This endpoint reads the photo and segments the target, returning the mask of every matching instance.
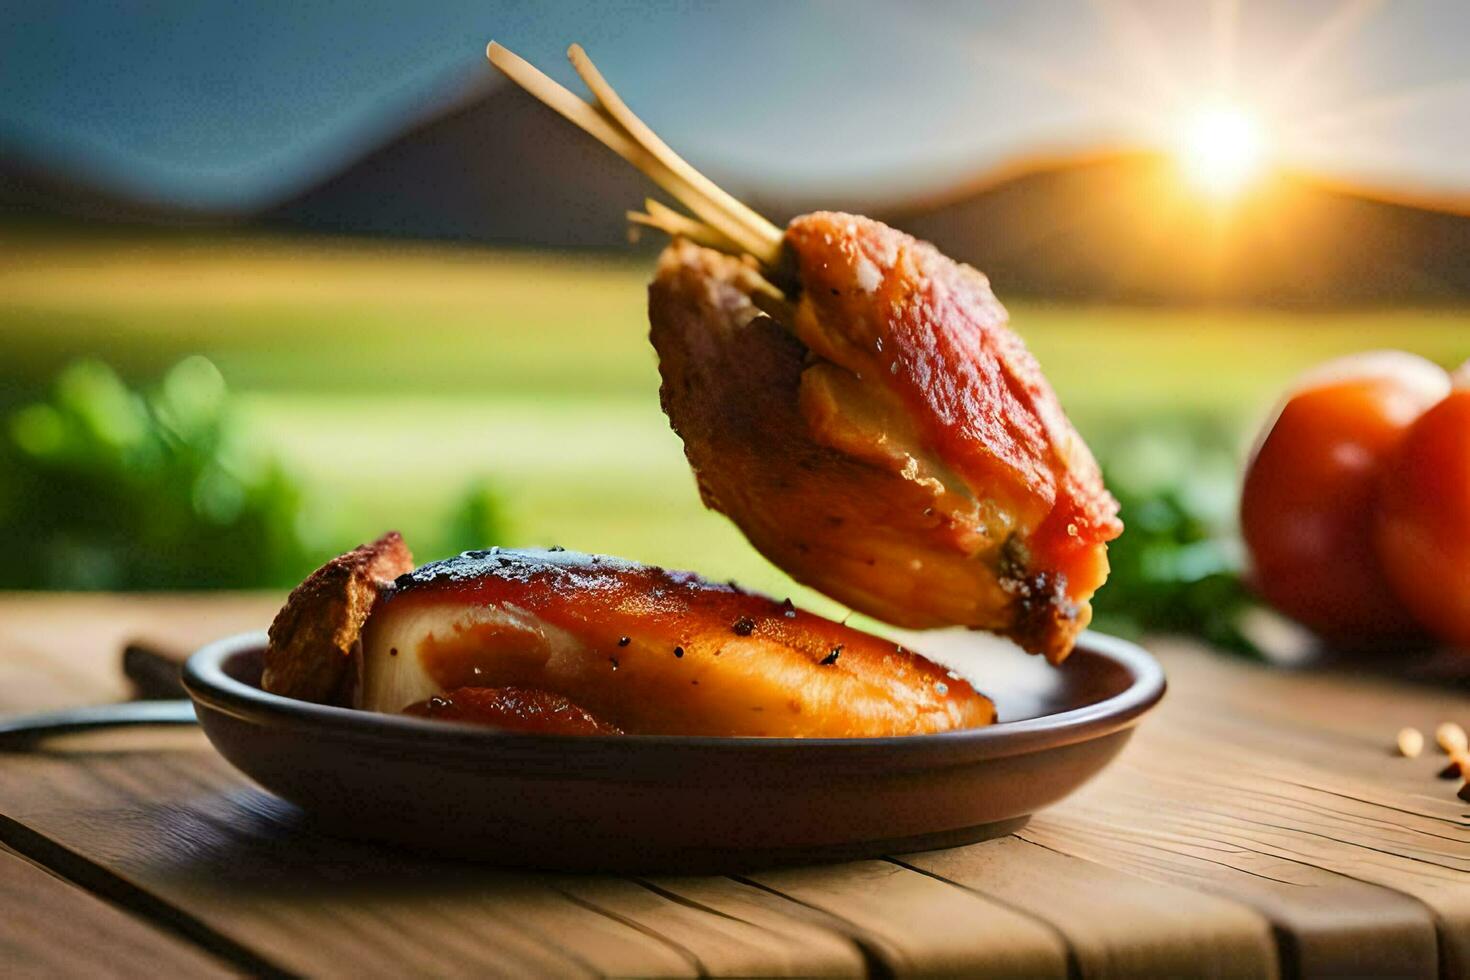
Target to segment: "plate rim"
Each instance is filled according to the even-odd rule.
[[[695,736],[638,734],[612,735],[575,735],[508,732],[483,726],[387,714],[304,701],[273,694],[230,677],[221,666],[227,657],[267,645],[266,631],[252,631],[219,638],[196,651],[183,665],[182,682],[197,710],[206,708],[248,723],[304,727],[378,741],[432,743],[436,750],[456,748],[480,753],[508,747],[532,751],[543,748],[562,753],[571,745],[588,749],[638,751],[652,748],[752,752],[778,756],[796,752],[911,752],[935,749],[963,756],[955,761],[1011,756],[1095,739],[1132,726],[1161,700],[1168,688],[1164,670],[1157,660],[1139,645],[1118,637],[1089,630],[1078,636],[1077,650],[1121,666],[1132,679],[1126,688],[1108,698],[1062,712],[974,728],[913,735],[854,737]]]

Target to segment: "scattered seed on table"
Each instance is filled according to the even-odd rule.
[[[1411,727],[1405,727],[1398,732],[1396,743],[1400,755],[1409,758],[1420,756],[1424,746],[1424,736],[1418,729]]]
[[[1435,738],[1438,745],[1446,754],[1453,755],[1470,750],[1470,742],[1464,729],[1459,725],[1453,722],[1445,722],[1436,727]]]

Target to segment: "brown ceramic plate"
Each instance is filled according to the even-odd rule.
[[[204,731],[226,759],[265,788],[301,807],[314,822],[331,832],[500,864],[567,870],[718,872],[771,864],[874,856],[957,845],[1009,832],[1034,812],[1065,797],[1101,770],[1122,748],[1138,721],[1165,693],[1163,669],[1139,646],[1090,632],[1060,670],[972,633],[930,637],[925,651],[951,665],[984,648],[968,672],[996,702],[1002,721],[989,727],[931,735],[853,739],[531,735],[318,705],[264,693],[259,687],[263,633],[226,638],[194,654],[183,676]]]

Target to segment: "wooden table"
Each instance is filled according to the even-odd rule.
[[[1108,774],[1011,837],[956,849],[848,864],[709,878],[616,878],[514,873],[427,860],[307,833],[293,810],[238,777],[193,729],[92,733],[0,756],[0,974],[150,975],[247,972],[328,975],[747,975],[1184,976],[1470,976],[1470,805],[1456,799],[1457,784],[1434,778],[1445,761],[1431,746],[1418,760],[1394,756],[1394,732],[1408,724],[1429,732],[1442,719],[1470,720],[1464,689],[1413,687],[1325,671],[1293,673],[1253,666],[1177,641],[1151,643],[1170,673],[1171,692]],[[183,598],[0,596],[0,712],[19,712],[123,698],[118,646],[134,635],[183,646],[266,622],[279,597]]]

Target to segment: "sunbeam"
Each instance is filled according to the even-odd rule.
[[[1114,41],[1123,64],[1142,72],[1145,90],[1161,95],[1166,102],[1177,104],[1183,94],[1184,87],[1180,78],[1170,67],[1163,49],[1154,30],[1133,5],[1122,0],[1087,0],[1090,6]]]
[[[1305,40],[1295,53],[1271,78],[1268,89],[1275,98],[1292,91],[1298,82],[1317,66],[1332,49],[1354,33],[1382,6],[1382,0],[1344,0],[1332,14],[1323,20]]]
[[[1239,29],[1240,7],[1239,0],[1215,0],[1211,5],[1211,37],[1212,71],[1215,88],[1220,91],[1232,91],[1237,83],[1237,52]]]
[[[966,40],[966,47],[988,65],[1004,65],[1021,77],[1031,79],[1059,92],[1076,97],[1082,102],[1118,119],[1146,128],[1156,126],[1163,105],[1129,97],[1120,91],[1103,86],[1095,79],[1068,72],[1048,62],[1046,58],[1028,52],[1011,40],[974,35]]]
[[[1294,127],[1300,135],[1306,138],[1321,137],[1333,132],[1339,132],[1356,124],[1403,114],[1441,100],[1447,101],[1456,97],[1470,100],[1470,76],[1434,82],[1412,88],[1393,91],[1367,98],[1341,108],[1322,112],[1297,122]]]
[[[998,33],[955,31],[931,23],[922,29],[938,43],[958,46],[973,56],[980,70],[1036,83],[1088,109],[1095,124],[1121,142],[1133,140],[1172,156],[1183,190],[1220,213],[1233,208],[1266,177],[1284,168],[1304,167],[1347,178],[1370,156],[1376,163],[1407,152],[1402,146],[1371,146],[1375,122],[1443,105],[1447,111],[1470,94],[1470,77],[1448,79],[1346,101],[1340,93],[1335,106],[1327,87],[1313,85],[1384,7],[1382,0],[1343,0],[1312,21],[1297,42],[1285,44],[1285,55],[1266,59],[1260,37],[1247,32],[1249,9],[1243,0],[1213,0],[1198,10],[1198,44],[1173,43],[1169,19],[1155,19],[1130,0],[1085,0],[1104,37],[1103,61],[1039,49]]]

